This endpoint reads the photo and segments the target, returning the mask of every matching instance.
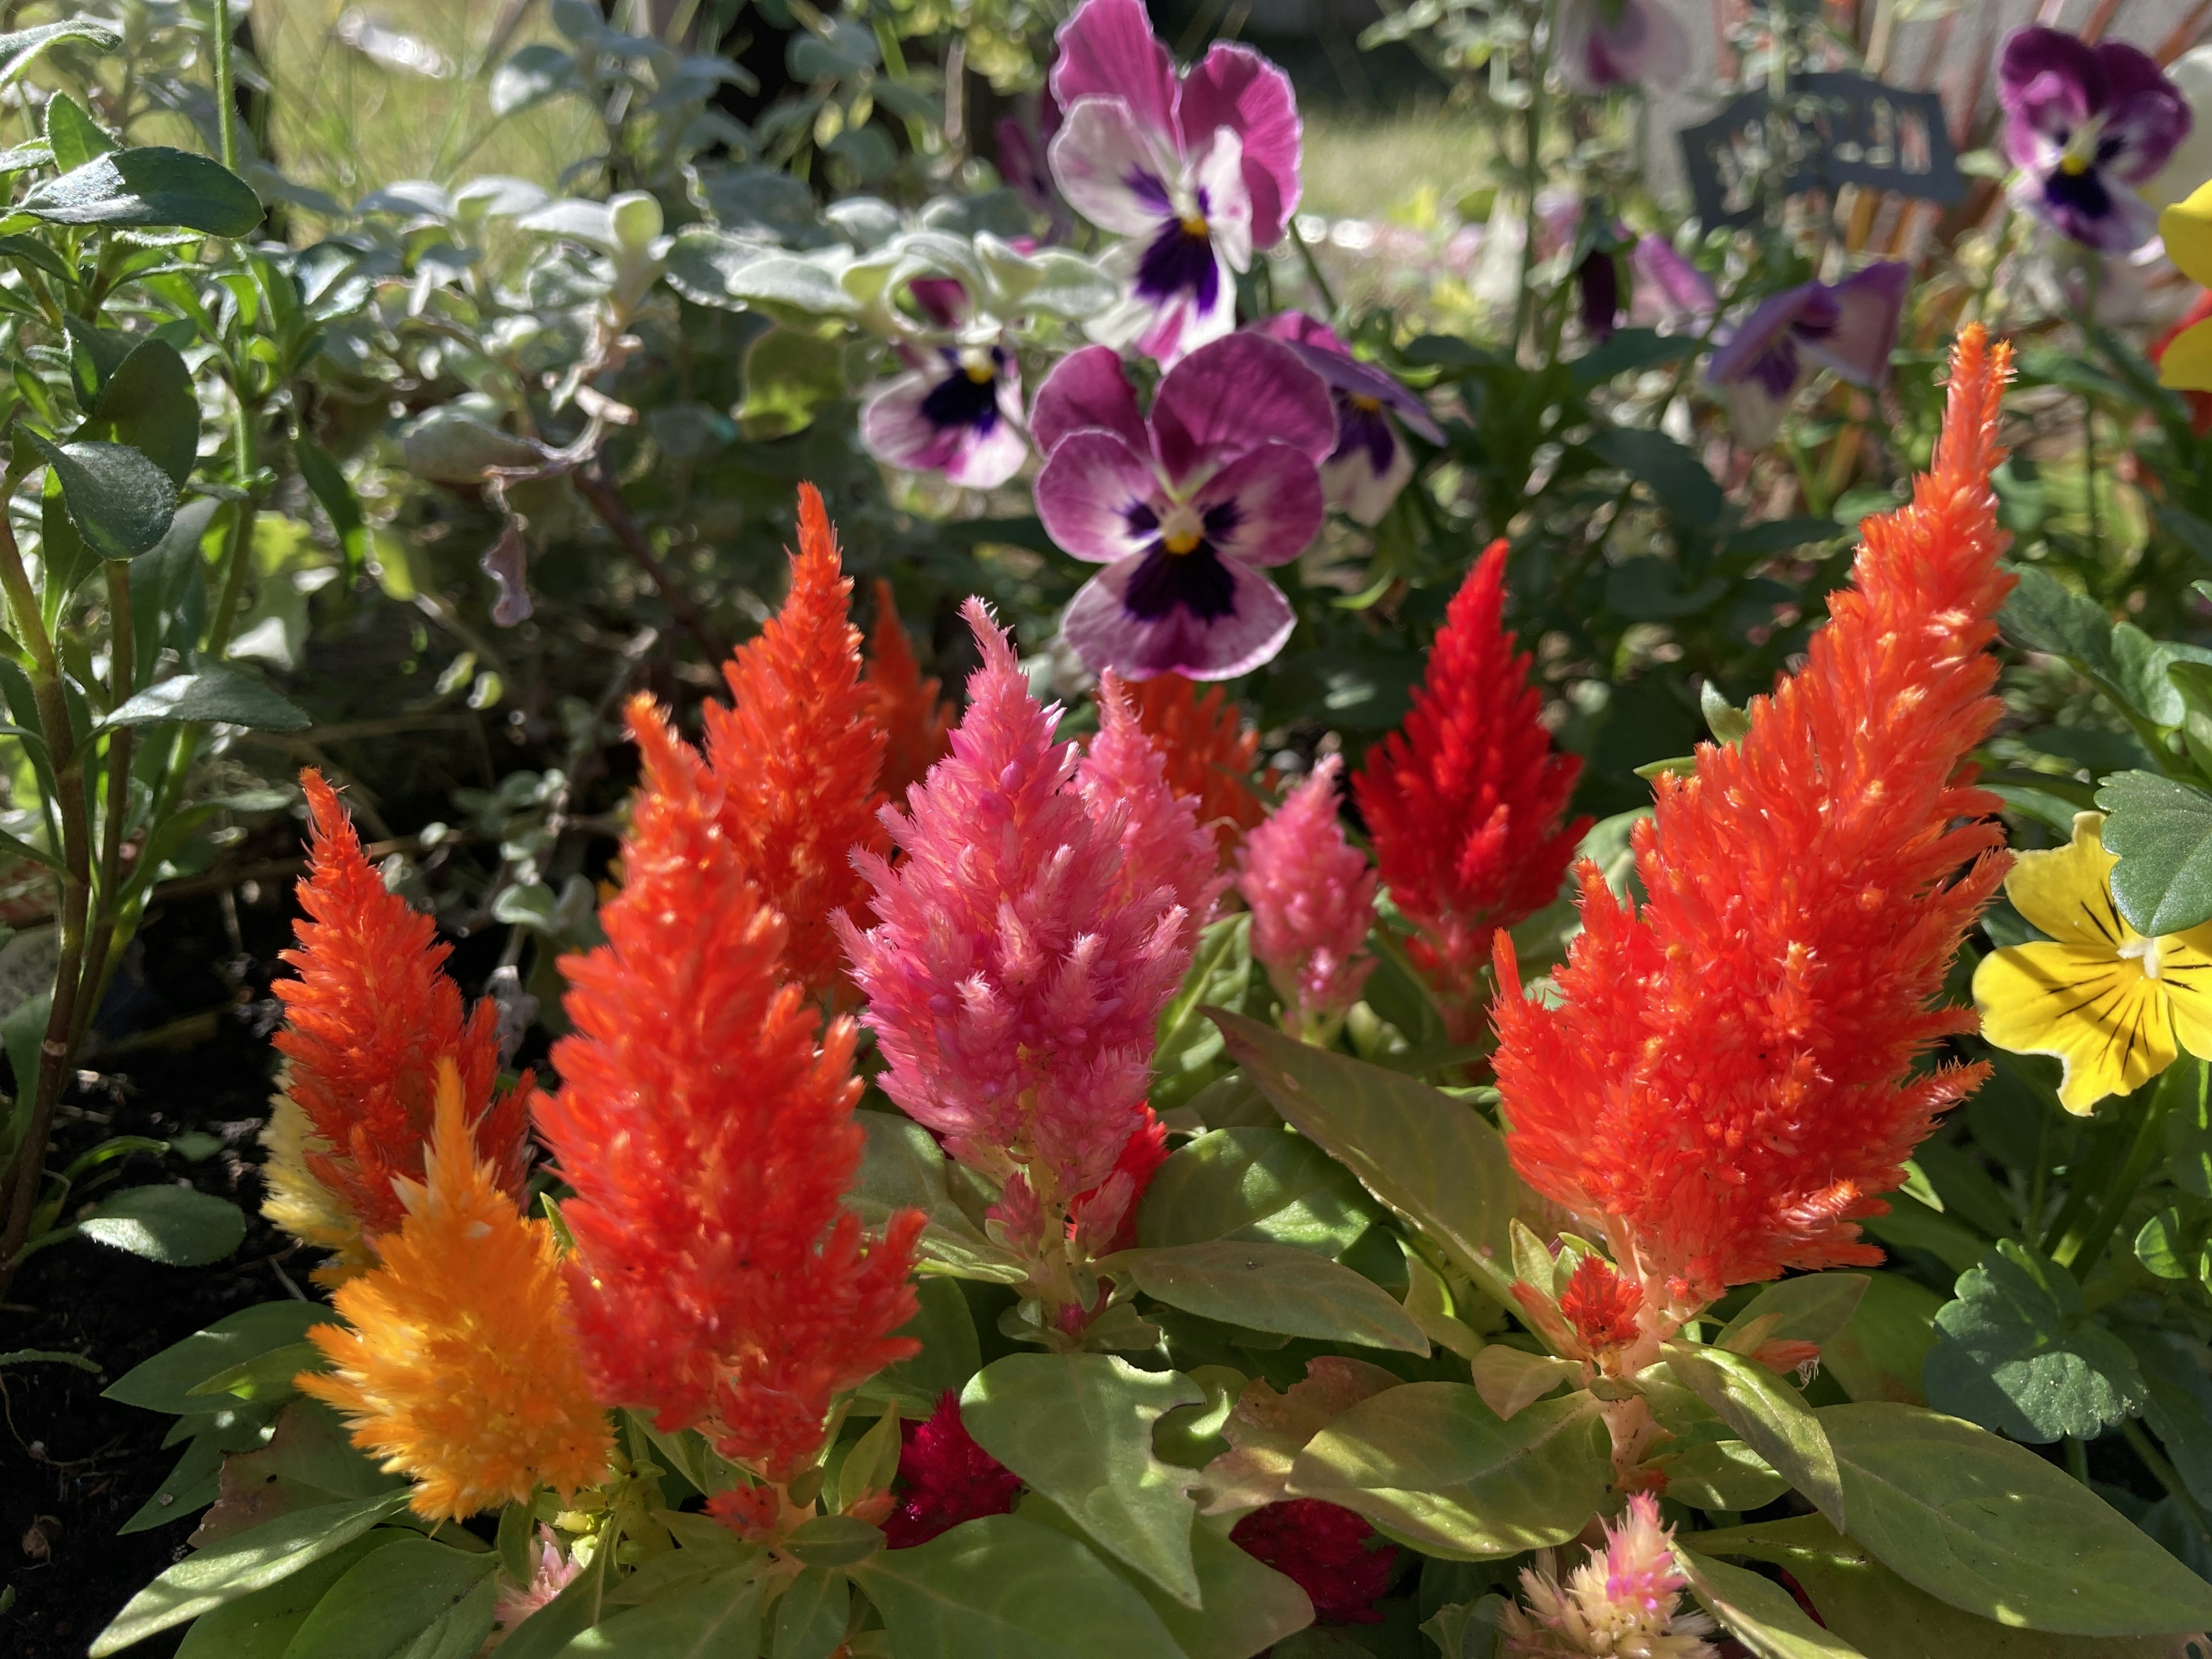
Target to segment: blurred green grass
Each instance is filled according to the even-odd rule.
[[[1303,210],[1328,217],[1371,219],[1403,216],[1429,202],[1449,205],[1489,182],[1490,140],[1485,130],[1470,116],[1430,103],[1411,103],[1387,114],[1322,106],[1306,110]]]

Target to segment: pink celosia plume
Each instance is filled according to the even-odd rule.
[[[1358,1000],[1376,962],[1364,947],[1373,921],[1377,877],[1363,854],[1346,842],[1338,816],[1340,756],[1327,755],[1267,819],[1250,831],[1238,856],[1238,884],[1252,915],[1252,948],[1285,1003],[1294,1011],[1299,1033],[1312,1039],[1323,1036]]]
[[[1157,1019],[1188,967],[1194,929],[1189,900],[1211,903],[1211,847],[1186,803],[1179,812],[1157,771],[1124,755],[1121,735],[1102,733],[1105,757],[1079,766],[1074,744],[1054,741],[1060,711],[1036,702],[1012,647],[979,599],[965,610],[984,656],[949,755],[884,818],[902,860],[862,853],[856,862],[874,889],[875,926],[866,932],[843,919],[840,930],[886,1061],[882,1086],[898,1105],[942,1137],[951,1157],[1009,1183],[1008,1200],[1030,1219],[1009,1232],[1042,1235],[1042,1218],[1107,1179],[1141,1119]],[[1139,825],[1191,844],[1171,858],[1135,845]]]

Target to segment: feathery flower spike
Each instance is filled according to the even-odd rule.
[[[1376,875],[1364,855],[1346,843],[1338,816],[1338,782],[1342,757],[1333,754],[1323,757],[1309,778],[1294,788],[1270,818],[1249,832],[1238,858],[1239,887],[1252,914],[1252,947],[1307,1040],[1325,1042],[1356,1000],[1375,964],[1364,946],[1373,923]]]
[[[1619,1521],[1606,1522],[1604,1550],[1594,1550],[1563,1585],[1547,1571],[1524,1569],[1520,1578],[1526,1606],[1508,1605],[1500,1625],[1511,1659],[1716,1659],[1717,1649],[1705,1639],[1717,1629],[1711,1619],[1701,1612],[1677,1610],[1686,1582],[1674,1559],[1671,1528],[1660,1525],[1656,1500],[1648,1493],[1638,1493]]]
[[[1211,903],[1211,851],[1188,803],[1176,803],[1156,772],[1134,765],[1121,737],[1079,767],[1074,744],[1054,742],[1060,711],[1036,702],[1010,644],[979,599],[965,609],[984,657],[949,756],[884,819],[903,859],[895,866],[873,852],[855,856],[875,891],[869,931],[841,919],[840,929],[888,1066],[881,1084],[896,1103],[944,1139],[950,1156],[1011,1186],[1008,1200],[1025,1207],[1022,1233],[1048,1237],[1044,1218],[1106,1180],[1140,1120],[1158,1016],[1179,984],[1191,956],[1191,896]],[[1157,869],[1158,853],[1125,858],[1125,836],[1137,824],[1154,824],[1196,845],[1195,869]]]
[[[1989,480],[2009,353],[1973,325],[1958,341],[1935,465],[1906,507],[1868,522],[1850,590],[1838,592],[1800,672],[1753,703],[1748,732],[1736,746],[1701,745],[1694,778],[1660,777],[1654,818],[1638,825],[1633,845],[1648,902],[1632,912],[1586,863],[1581,871],[1583,929],[1556,975],[1556,1006],[1524,1000],[1510,939],[1499,939],[1497,1070],[1513,1162],[1540,1194],[1606,1224],[1616,1261],[1676,1321],[1735,1285],[1803,1268],[1881,1261],[1854,1222],[1879,1213],[1935,1117],[1979,1084],[1984,1066],[1912,1067],[1940,1037],[1974,1028],[1972,1011],[1936,1005],[1948,963],[2008,867],[1992,796],[1972,787],[1965,758],[1996,719],[1994,617],[2008,587]]]
[[[506,1503],[524,1501],[541,1484],[568,1496],[605,1478],[614,1443],[606,1419],[592,1395],[573,1335],[559,1247],[548,1222],[526,1219],[472,1140],[454,1060],[439,1061],[433,1135],[421,1183],[401,1177],[394,1184],[407,1213],[398,1231],[381,1240],[382,1265],[337,1287],[332,1301],[349,1326],[316,1325],[307,1334],[336,1369],[298,1375],[297,1387],[347,1416],[355,1444],[381,1458],[383,1468],[416,1480],[410,1506],[426,1520],[460,1519]]]
[[[1165,757],[1167,780],[1176,793],[1196,798],[1200,821],[1212,830],[1221,861],[1226,865],[1243,836],[1264,817],[1267,807],[1252,781],[1260,741],[1258,731],[1243,721],[1241,711],[1218,684],[1200,696],[1196,683],[1180,674],[1167,672],[1127,686],[1140,725]]]
[[[1167,775],[1166,760],[1145,732],[1130,704],[1127,685],[1109,668],[1102,677],[1097,696],[1101,726],[1077,768],[1077,786],[1094,821],[1117,823],[1122,862],[1118,896],[1122,903],[1143,906],[1167,896],[1183,910],[1182,945],[1194,951],[1200,931],[1210,921],[1231,878],[1215,866],[1213,837],[1200,819],[1197,799],[1176,790]]]
[[[835,911],[860,903],[866,890],[848,863],[852,847],[881,847],[877,784],[886,744],[874,714],[878,695],[860,680],[860,634],[848,620],[849,580],[842,575],[838,545],[818,490],[804,483],[799,488],[799,552],[793,558],[791,593],[757,638],[738,648],[723,671],[733,702],[705,707],[707,758],[724,800],[724,826],[763,897],[787,922],[789,971],[810,993],[828,989],[838,978],[838,952],[829,919]]]
[[[951,702],[940,698],[940,681],[922,676],[897,611],[890,582],[879,577],[875,582],[876,618],[871,633],[864,681],[873,699],[872,712],[887,739],[879,782],[889,800],[896,805],[946,752],[955,715]]]
[[[1416,927],[1408,951],[1431,988],[1454,1042],[1472,1042],[1483,1028],[1486,1000],[1480,979],[1494,937],[1553,901],[1589,819],[1562,820],[1582,767],[1578,757],[1556,751],[1540,720],[1541,695],[1529,682],[1530,659],[1502,623],[1507,544],[1500,539],[1486,550],[1451,601],[1403,726],[1371,749],[1352,786],[1383,882],[1399,909]]]
[[[312,834],[310,870],[297,888],[306,918],[295,925],[299,947],[282,956],[299,977],[275,984],[287,1017],[274,1042],[288,1064],[267,1137],[268,1217],[308,1243],[337,1250],[338,1258],[316,1277],[333,1282],[372,1263],[378,1238],[398,1226],[404,1212],[392,1178],[421,1176],[441,1061],[453,1061],[476,1145],[501,1189],[520,1199],[527,1165],[527,1084],[495,1098],[497,1008],[487,999],[465,1017],[460,991],[441,969],[450,947],[435,940],[434,922],[385,887],[336,793],[317,770],[301,773]]]
[[[850,1020],[832,1019],[816,1046],[817,1012],[785,975],[786,925],[750,883],[714,777],[644,696],[629,705],[629,725],[643,756],[643,782],[623,854],[626,884],[600,914],[607,943],[562,962],[573,1033],[554,1048],[562,1091],[533,1103],[538,1123],[577,1195],[562,1211],[578,1243],[571,1275],[585,1358],[603,1401],[653,1411],[665,1431],[702,1424],[721,1453],[775,1481],[787,1479],[818,1450],[831,1398],[916,1348],[892,1334],[918,1306],[908,1279],[921,1214],[899,1211],[873,1243],[841,1201],[862,1156]]]

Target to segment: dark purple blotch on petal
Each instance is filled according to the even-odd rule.
[[[1188,222],[1170,217],[1140,256],[1136,276],[1136,292],[1141,298],[1158,303],[1186,293],[1194,295],[1200,313],[1211,313],[1219,296],[1218,265],[1210,234],[1201,216]]]
[[[1386,474],[1395,455],[1398,441],[1379,401],[1368,395],[1340,391],[1335,392],[1339,435],[1336,447],[1328,459],[1332,463],[1350,458],[1364,450],[1374,473],[1379,477]]]
[[[1162,543],[1154,543],[1125,589],[1125,606],[1131,614],[1146,622],[1156,622],[1180,609],[1208,623],[1234,612],[1234,584],[1231,574],[1210,542],[1202,542],[1191,552],[1179,555],[1168,552]]]
[[[951,373],[921,399],[920,412],[936,429],[971,429],[981,435],[994,430],[1000,420],[999,386],[1005,358],[1003,349],[994,347],[990,355],[991,374],[981,380],[971,375],[954,351],[944,351]]]

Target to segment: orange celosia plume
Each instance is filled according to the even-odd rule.
[[[602,1400],[653,1411],[668,1431],[702,1423],[722,1452],[775,1480],[788,1479],[818,1450],[831,1397],[916,1349],[892,1334],[918,1305],[907,1279],[923,1216],[900,1211],[873,1244],[842,1200],[861,1158],[852,1022],[833,1018],[817,1047],[817,1015],[785,969],[787,927],[752,884],[729,806],[712,773],[642,696],[628,710],[645,772],[623,856],[626,884],[599,916],[608,941],[587,955],[562,959],[574,1032],[554,1048],[562,1091],[533,1103],[538,1120],[576,1195],[562,1210],[578,1245],[572,1268],[580,1337]]]
[[[398,1231],[382,1240],[383,1265],[337,1287],[332,1300],[350,1327],[318,1325],[308,1334],[335,1370],[298,1376],[298,1387],[346,1414],[356,1443],[416,1482],[410,1505],[427,1520],[458,1519],[529,1496],[542,1484],[568,1496],[605,1478],[613,1443],[608,1422],[590,1392],[572,1331],[558,1244],[547,1222],[526,1219],[471,1142],[458,1071],[450,1057],[440,1062],[434,1129],[422,1183],[403,1179],[397,1185],[407,1214]]]
[[[884,735],[874,715],[875,694],[860,681],[860,635],[848,619],[851,581],[842,574],[838,546],[820,495],[811,484],[799,489],[799,552],[792,560],[792,589],[781,611],[724,668],[733,704],[708,704],[705,711],[708,760],[724,803],[724,825],[748,875],[790,927],[789,965],[793,976],[811,991],[827,989],[839,978],[839,950],[828,920],[839,908],[860,906],[868,891],[849,861],[855,847],[877,851],[884,843],[877,781],[884,755]]]
[[[313,836],[310,873],[300,883],[299,948],[282,956],[299,975],[274,986],[287,1013],[274,1043],[288,1061],[284,1086],[291,1109],[304,1116],[272,1172],[272,1215],[289,1225],[301,1191],[313,1186],[325,1223],[302,1234],[368,1259],[348,1233],[371,1243],[398,1225],[404,1211],[392,1177],[421,1176],[441,1061],[453,1063],[477,1147],[504,1191],[520,1196],[528,1159],[526,1085],[494,1098],[498,1060],[495,1006],[485,1000],[465,1018],[459,990],[441,969],[450,948],[434,939],[434,922],[386,889],[331,787],[313,769],[302,773]]]
[[[1752,705],[1749,731],[1736,746],[1701,746],[1694,778],[1657,780],[1656,817],[1638,826],[1634,848],[1648,902],[1632,913],[1587,864],[1582,870],[1583,931],[1559,973],[1556,1006],[1523,1000],[1510,941],[1500,938],[1498,1077],[1516,1166],[1540,1194],[1607,1224],[1618,1261],[1677,1314],[1785,1269],[1880,1261],[1853,1222],[1879,1213],[1935,1117],[1977,1086],[1984,1067],[1946,1066],[1914,1074],[1915,1064],[1939,1038],[1974,1028],[1972,1010],[1933,1006],[1962,934],[1987,902],[2007,868],[1994,797],[1972,787],[1966,757],[1997,718],[1994,617],[2008,588],[1989,480],[2009,353],[1973,325],[1958,341],[1933,473],[1917,479],[1912,503],[1867,523],[1851,589],[1837,594],[1802,670]]]
[[[1224,869],[1244,835],[1266,816],[1266,804],[1252,782],[1260,740],[1257,730],[1244,724],[1241,710],[1217,684],[1200,697],[1194,682],[1179,674],[1165,673],[1124,685],[1143,730],[1166,758],[1168,782],[1177,794],[1195,797],[1200,823],[1211,828]]]
[[[940,697],[941,682],[935,678],[923,678],[899,616],[890,581],[878,578],[875,583],[876,617],[870,636],[865,683],[873,697],[873,713],[887,739],[879,784],[893,805],[903,804],[908,788],[925,777],[930,767],[949,752],[951,731],[957,720],[951,702]]]

